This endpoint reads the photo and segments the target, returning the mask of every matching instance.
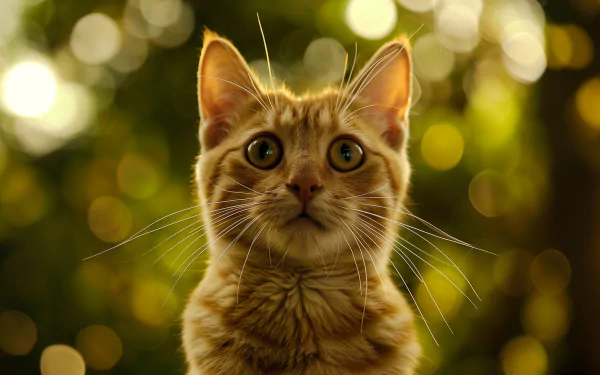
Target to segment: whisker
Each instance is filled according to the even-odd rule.
[[[454,267],[463,277],[479,300],[481,299],[473,286],[461,269],[453,262],[451,258],[447,256],[444,252],[432,243],[425,238],[410,229],[405,227],[404,224],[394,220],[367,211],[352,209],[353,210],[377,217],[393,223],[402,227],[421,238],[422,239],[432,246],[442,254]]]
[[[251,250],[256,240],[264,229],[267,224],[265,223],[261,228],[254,238],[251,243],[245,259],[241,269],[240,274],[238,280],[237,290],[236,297],[236,307],[239,302],[239,293],[242,276],[245,268],[245,266],[250,255]],[[254,220],[257,220],[261,215]]]
[[[274,102],[275,100],[276,105],[278,105],[277,101],[277,97],[275,94],[275,88],[273,76],[271,66],[268,50],[265,36],[263,28],[260,19],[258,12],[257,14],[257,18],[262,37],[265,50],[266,57],[269,74],[272,88],[273,92]],[[268,94],[267,92],[267,97],[269,97]],[[275,108],[272,109],[275,110]]]
[[[380,247],[374,242],[376,245],[388,259],[390,263],[400,278],[402,282],[406,288],[410,296],[414,303],[417,310],[424,322],[424,323],[436,345],[439,347],[439,344],[434,334],[422,312],[417,302],[406,281],[396,266]]]
[[[223,78],[211,76],[203,75],[198,75],[197,78],[203,78],[214,79],[219,80],[223,82],[229,83],[243,90],[253,97],[265,110],[265,111],[269,113],[271,112],[262,102],[257,96],[248,89],[232,81]]]
[[[423,230],[407,224],[397,222],[395,223],[404,227],[408,230],[409,228],[414,230],[431,236],[445,241],[454,243],[480,251],[486,253],[497,256],[497,254],[487,250],[476,247],[466,242],[453,238],[445,238]],[[364,203],[359,203],[359,204],[367,206],[382,208],[404,214],[406,214],[406,212],[402,210],[398,210],[390,207],[372,204]]]
[[[83,258],[84,261],[94,258],[115,249],[124,245],[138,238],[165,228],[194,217],[200,216],[202,214],[196,214],[183,220],[178,221],[174,223],[169,224],[157,229],[147,232],[143,233],[143,232],[157,223],[167,218],[180,213],[194,209],[200,208],[205,206],[223,203],[238,201],[248,201],[254,198],[244,198],[242,199],[234,199],[215,202],[208,203],[194,206],[186,208],[164,216],[161,218],[148,225],[128,238],[128,239],[112,247],[104,250],[93,255]]]
[[[344,95],[347,94],[348,89],[351,81],[357,59],[357,53],[358,49],[357,46],[357,42],[355,42],[355,49],[353,61],[349,76],[347,81],[346,82],[346,86],[344,89]],[[350,97],[346,97],[345,100],[342,101],[341,105],[345,105]],[[339,106],[336,113],[339,114]]]
[[[388,295],[387,292],[387,288],[385,288],[385,283],[384,283],[376,263],[375,262],[372,256],[373,253],[379,262],[381,260],[380,259],[375,251],[372,252],[372,255],[368,247],[366,244],[363,240],[363,236],[361,234],[360,236],[360,240],[357,239],[358,242],[362,244],[363,249],[367,252],[375,269],[379,279],[381,283],[384,288],[384,292],[387,299]],[[370,236],[359,228],[357,225],[353,224],[353,228],[357,229],[374,243],[376,244]]]
[[[397,233],[389,232],[391,233],[389,234],[394,236],[401,241],[405,242],[406,243],[417,251],[447,266],[450,266],[451,264],[431,254],[415,245],[398,234]],[[358,215],[378,225],[387,230],[387,228],[380,223],[376,221],[376,220],[369,216],[359,212]]]
[[[219,186],[216,183],[209,179],[209,181],[212,185],[221,190],[227,192],[235,194],[240,194],[256,196],[258,194],[250,192],[235,191],[226,189]]]
[[[227,232],[223,234],[219,237],[206,246],[205,246],[203,250],[198,253],[197,252],[198,250],[193,253],[197,253],[192,260],[187,263],[187,265],[179,275],[174,284],[170,290],[163,304],[163,308],[167,302],[176,286],[191,264],[193,264],[198,257],[202,255],[205,250],[211,245],[228,233],[228,232],[232,230],[233,228]],[[238,223],[234,228],[238,226],[242,223],[238,221]],[[244,219],[244,218],[240,220],[242,220],[246,221],[250,219]],[[178,269],[175,274],[180,270]]]
[[[362,254],[361,246],[355,234],[345,221],[342,218],[342,221],[354,237],[357,242],[357,246],[361,254],[361,257],[364,265],[365,275],[365,289],[364,302],[362,315],[361,320],[361,334],[363,329],[364,321],[364,317],[366,312],[366,308],[368,295],[368,272],[366,262],[364,256],[363,252]]]
[[[273,270],[273,271],[277,269],[281,263],[282,264],[288,252],[291,245],[291,243],[289,243],[287,248],[279,262],[278,262]]]
[[[440,315],[451,333],[455,334],[454,333],[439,306],[428,286],[424,278],[412,260],[400,249],[394,244],[393,240],[390,240],[389,236],[379,235],[374,231],[378,228],[371,227],[370,231],[366,226],[365,228],[373,234],[377,236],[384,241],[388,241],[388,243],[392,245],[393,250],[398,254],[424,286],[435,305]],[[358,219],[363,222],[363,225],[367,224],[364,220]],[[457,287],[458,290],[464,295],[464,293]],[[445,277],[441,271],[437,271]],[[432,267],[437,270],[433,265]],[[465,297],[470,300],[466,295]],[[374,242],[378,247],[378,245]],[[452,284],[452,282],[448,279]]]
[[[211,224],[216,228],[217,228],[221,225],[231,221],[237,216],[246,212],[248,208],[263,204],[263,202],[257,202],[246,205],[242,208],[235,206],[231,208],[226,212],[219,213],[220,217],[211,220]],[[180,252],[170,266],[174,266],[177,261],[185,252],[189,247],[205,235],[203,234],[187,245]],[[168,254],[182,242],[181,240],[177,245],[171,248],[163,254],[157,259],[155,263],[158,263],[162,258]]]
[[[257,95],[257,96],[261,98],[261,103],[265,105],[264,106],[265,108],[267,104],[261,96],[261,94],[256,85],[255,82],[254,78],[253,78],[251,73],[248,73],[248,76],[255,92]],[[272,109],[274,110],[274,108],[272,104],[268,95],[267,93],[267,97],[268,99]],[[268,113],[270,113],[269,110]]]
[[[189,259],[193,258],[195,259],[196,254],[200,255],[208,248],[217,241],[226,235],[242,223],[250,219],[246,217],[243,217],[232,224],[231,224],[221,232],[220,231],[219,236],[209,243],[203,245],[192,252],[182,263],[175,271],[171,277],[175,277],[183,267],[186,264],[188,264]],[[178,257],[174,262],[178,261],[179,255]]]
[[[355,198],[362,197],[366,195],[371,194],[373,193],[381,190],[389,185],[389,183],[387,183],[377,189],[374,190],[366,193],[360,194],[353,196],[341,198],[342,200]]]
[[[334,109],[334,113],[338,114],[337,113],[340,100],[340,96],[343,88],[348,64],[348,53],[345,53],[345,59],[342,77],[339,89],[336,98],[336,103]]]
[[[356,258],[354,252],[343,231],[341,231],[342,236],[343,236],[346,243],[351,252],[356,268],[359,284],[359,289],[361,296],[362,294],[362,284],[360,272]],[[338,216],[339,219],[342,220],[342,218]]]

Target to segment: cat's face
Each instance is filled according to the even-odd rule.
[[[410,171],[406,153],[408,130],[407,116],[410,99],[410,62],[407,51],[400,42],[392,42],[383,47],[349,86],[338,93],[332,90],[316,95],[298,98],[282,90],[268,92],[261,88],[237,51],[228,41],[207,32],[199,70],[199,102],[202,114],[201,131],[202,154],[198,162],[197,183],[212,239],[221,237],[224,242],[236,241],[251,244],[255,238],[274,251],[297,259],[311,261],[329,257],[341,247],[354,246],[358,251],[362,244],[370,246],[383,243],[383,236],[376,235],[398,217],[398,211],[406,194]]]

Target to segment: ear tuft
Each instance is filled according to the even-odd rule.
[[[198,69],[198,94],[199,106],[202,119],[201,128],[201,141],[204,149],[209,149],[219,144],[231,131],[235,124],[232,123],[233,114],[248,106],[248,101],[261,94],[257,79],[239,52],[230,41],[205,27],[204,36],[204,41]]]
[[[408,38],[401,36],[385,44],[377,51],[354,80],[349,91],[352,95],[357,94],[357,102],[364,106],[370,106],[372,111],[379,115],[379,121],[374,121],[375,127],[384,124],[381,129],[378,129],[389,145],[394,148],[398,148],[402,143],[402,136],[408,123],[408,114],[411,100],[412,88],[412,65],[410,55],[410,46]]]

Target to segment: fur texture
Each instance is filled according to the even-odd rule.
[[[296,97],[284,89],[268,90],[260,86],[239,53],[229,41],[207,30],[199,67],[198,92],[202,119],[200,130],[202,153],[197,165],[196,180],[209,242],[209,259],[204,277],[191,296],[184,314],[183,340],[189,366],[188,375],[278,375],[282,374],[303,375],[412,375],[420,354],[411,308],[393,283],[387,268],[392,248],[385,234],[395,231],[389,222],[398,220],[409,182],[410,170],[406,150],[411,83],[411,65],[406,41],[396,40],[385,45],[347,87],[304,97]],[[249,162],[246,152],[249,143],[261,134],[270,134],[279,141],[282,153],[280,162],[271,169],[258,169]],[[364,160],[358,169],[342,173],[331,166],[327,156],[333,141],[341,138],[355,140],[363,148]],[[309,200],[302,200],[294,190],[296,181],[310,182]],[[377,207],[364,205],[374,202],[366,197],[377,197]]]

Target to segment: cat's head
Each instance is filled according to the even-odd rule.
[[[397,220],[409,184],[410,166],[407,159],[408,117],[411,94],[411,62],[407,42],[399,39],[385,44],[353,79],[339,90],[330,89],[318,94],[297,97],[268,83],[260,84],[237,49],[227,40],[207,30],[198,71],[198,93],[201,116],[200,132],[201,152],[197,168],[197,186],[211,238],[228,243],[235,240],[249,244],[255,238],[275,252],[303,261],[318,261],[343,247],[384,243],[383,235],[391,220]]]

